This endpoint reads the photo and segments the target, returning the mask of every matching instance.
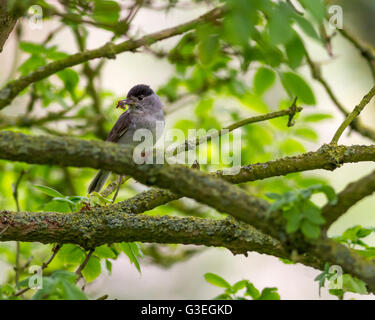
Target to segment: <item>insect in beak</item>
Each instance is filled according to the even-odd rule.
[[[135,101],[131,98],[126,98],[126,99],[118,101],[118,104],[117,102],[116,108],[126,109],[126,105],[129,105],[127,106],[132,107],[135,103]]]

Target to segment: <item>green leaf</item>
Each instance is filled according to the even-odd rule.
[[[77,72],[75,70],[71,69],[64,69],[64,70],[57,72],[57,75],[63,82],[67,91],[73,96],[74,96],[74,91],[76,87],[79,82],[79,76]]]
[[[213,285],[224,288],[228,289],[231,288],[230,284],[225,280],[221,277],[213,273],[206,273],[204,276],[206,281]]]
[[[97,257],[93,256],[91,256],[88,262],[82,271],[82,274],[87,282],[90,282],[97,278],[100,275],[101,271],[101,266],[100,261]]]
[[[46,46],[41,45],[41,44],[29,42],[23,41],[22,40],[19,44],[20,49],[25,52],[38,55],[42,53],[43,52],[47,51],[45,47]]]
[[[83,261],[85,257],[85,252],[78,245],[70,244],[64,244],[58,252],[57,254],[57,258],[61,260],[64,264],[70,264],[77,265],[83,262]]]
[[[296,14],[294,17],[294,19],[302,30],[304,31],[304,33],[312,38],[321,42],[322,41],[320,37],[310,22],[303,17],[299,16],[301,15]]]
[[[321,213],[321,209],[314,204],[314,203],[309,200],[305,202],[304,202],[302,210],[303,210],[303,216],[309,221],[314,224],[319,225],[323,224],[325,223],[325,219],[323,217]]]
[[[246,285],[246,291],[245,295],[247,295],[251,297],[255,300],[259,298],[261,295],[258,289],[256,289],[254,285],[252,283],[248,282]]]
[[[64,299],[69,300],[88,300],[88,299],[84,292],[81,291],[75,284],[70,282],[66,280],[61,280],[61,284],[63,289],[63,293]]]
[[[277,291],[277,288],[264,288],[262,291],[261,296],[256,300],[280,300],[280,296]]]
[[[317,133],[312,129],[307,127],[303,127],[305,128],[296,128],[295,131],[296,135],[297,135],[305,139],[313,142],[317,142],[319,138]]]
[[[286,52],[288,59],[288,63],[290,67],[294,69],[298,68],[301,64],[305,55],[305,52],[304,45],[298,35],[295,32],[295,36],[288,42],[287,42],[285,46]]]
[[[237,282],[232,286],[232,290],[234,294],[235,293],[244,288],[245,288],[248,282],[248,280],[242,280]]]
[[[33,185],[33,187],[34,187],[40,191],[50,196],[51,197],[65,197],[61,193],[54,189],[50,187],[41,185]]]
[[[101,245],[103,246],[96,247],[94,253],[97,257],[107,259],[115,259],[116,257],[116,255],[113,250],[106,245]]]
[[[303,7],[311,13],[311,14],[319,24],[323,23],[326,14],[326,10],[325,5],[323,0],[299,0],[299,1]]]
[[[213,300],[233,300],[231,296],[228,294],[224,293],[222,294],[221,294],[215,297]]]
[[[305,122],[319,122],[325,120],[331,119],[334,117],[330,114],[317,113],[313,114],[312,114],[301,117],[301,120]]]
[[[282,82],[286,90],[291,93],[298,98],[301,103],[309,105],[316,105],[316,100],[313,91],[303,78],[299,75],[295,73],[291,72],[286,72],[282,74]]]
[[[266,196],[271,199],[278,200],[282,198],[283,197],[279,194],[271,192],[268,192],[264,194],[266,195]]]
[[[298,141],[294,139],[288,138],[290,139],[286,139],[280,143],[280,150],[287,155],[289,155],[299,153],[303,153],[306,151],[304,146]]]
[[[106,265],[106,268],[110,276],[112,273],[112,262],[110,260],[106,259],[105,261]]]
[[[257,71],[254,77],[254,91],[256,95],[262,96],[264,93],[266,91],[273,86],[274,82],[275,84],[276,75],[274,71],[270,69],[265,67],[260,67]]]
[[[68,281],[73,282],[77,279],[78,275],[73,272],[72,272],[65,270],[55,270],[51,275],[51,277],[55,279],[64,280]]]
[[[203,24],[197,28],[197,33],[200,40],[198,47],[198,52],[200,60],[202,64],[207,66],[212,65],[216,62],[216,58],[219,53],[220,49],[219,35],[217,33],[216,29],[211,25],[207,24]]]
[[[115,1],[99,0],[95,0],[95,5],[93,13],[93,18],[97,21],[105,23],[111,23],[113,24],[117,22],[120,16],[120,13],[121,9],[119,4]]]
[[[20,71],[21,75],[26,75],[34,71],[38,68],[43,66],[46,64],[46,60],[38,55],[35,54],[31,56],[17,69]]]
[[[71,201],[68,197],[55,197],[51,200],[59,202],[63,202],[73,206],[75,205],[75,202]]]
[[[35,300],[40,300],[48,298],[49,295],[55,291],[59,284],[59,280],[51,277],[43,277],[43,288],[38,290],[33,296],[32,299]]]
[[[133,243],[131,243],[123,242],[119,244],[121,249],[128,257],[131,263],[135,263],[134,264],[137,269],[140,274],[141,272],[141,270],[140,265],[137,258],[138,251],[138,247],[133,245],[135,244]]]
[[[314,224],[307,220],[305,220],[302,222],[301,229],[303,233],[307,238],[316,239],[319,237],[320,233],[320,228],[318,225]]]
[[[345,274],[341,277],[343,277],[343,290],[346,292],[352,292],[360,294],[367,294],[368,292],[366,286],[366,284],[361,280],[351,276],[352,275],[346,274]]]
[[[56,201],[51,201],[43,205],[43,211],[48,212],[59,212],[64,213],[71,212],[71,209],[68,203],[64,202]]]
[[[283,216],[287,219],[286,229],[287,233],[293,233],[297,231],[300,228],[303,217],[300,213],[297,208],[293,206],[293,207],[288,210],[283,212]]]
[[[288,42],[289,41],[290,41],[293,36],[293,30],[289,24],[288,21],[288,16],[286,16],[282,14],[281,15],[279,11],[276,14],[272,15],[273,16],[269,19],[268,28],[269,28],[270,40],[273,45],[283,44]]]
[[[329,203],[329,204],[334,205],[336,204],[338,199],[335,191],[331,186],[327,185],[324,185],[319,184],[315,185],[309,186],[308,190],[315,193],[320,192],[324,193]]]

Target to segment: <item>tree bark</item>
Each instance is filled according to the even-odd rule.
[[[0,54],[3,50],[3,48],[5,44],[17,21],[17,20],[16,16],[10,13],[7,9],[7,0],[0,0]]]

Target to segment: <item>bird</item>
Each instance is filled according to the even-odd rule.
[[[116,108],[126,109],[126,111],[122,113],[107,136],[106,141],[117,143],[123,145],[130,145],[134,147],[140,142],[138,141],[134,141],[133,137],[135,132],[139,129],[145,129],[150,130],[153,135],[153,145],[159,139],[161,134],[160,130],[156,130],[157,122],[159,122],[164,129],[164,120],[163,105],[159,97],[148,85],[143,84],[139,84],[132,87],[128,93],[126,99],[118,101]],[[100,191],[111,173],[110,171],[104,170],[100,170],[91,182],[88,189],[89,194]]]

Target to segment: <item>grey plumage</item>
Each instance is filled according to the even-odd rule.
[[[130,106],[119,118],[108,135],[106,141],[128,145],[130,145],[134,147],[140,143],[140,141],[133,141],[134,133],[139,129],[146,129],[151,131],[153,135],[153,145],[160,137],[161,133],[156,128],[158,122],[164,126],[164,122],[163,105],[158,96],[146,85],[137,85],[130,90],[127,96],[126,102]],[[90,193],[95,191],[99,192],[108,178],[111,172],[109,171],[100,170],[90,184],[88,191]]]

